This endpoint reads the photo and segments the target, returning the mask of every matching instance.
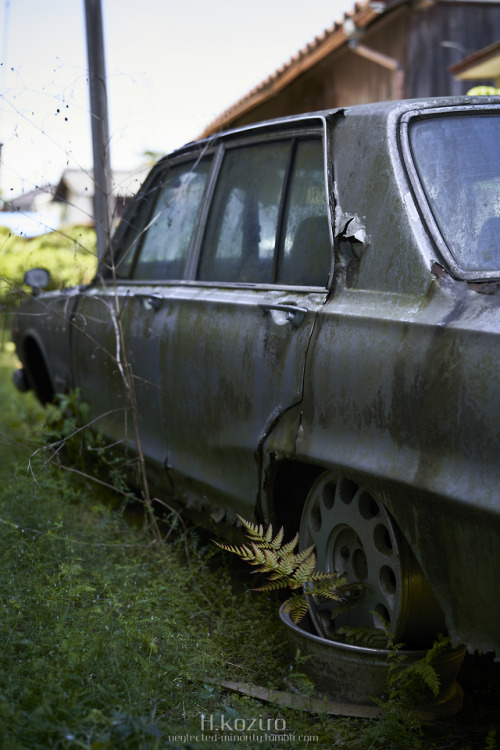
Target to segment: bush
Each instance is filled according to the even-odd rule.
[[[52,279],[51,288],[56,289],[90,283],[95,274],[97,266],[96,237],[94,229],[82,226],[76,226],[32,238],[21,237],[13,233],[7,228],[0,226],[0,302],[13,302],[19,296],[19,292],[23,287],[24,273],[31,268],[42,267],[50,271]]]

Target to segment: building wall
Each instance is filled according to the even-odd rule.
[[[93,196],[81,195],[72,199],[68,197],[68,202],[59,204],[62,206],[61,213],[61,225],[89,225],[93,224]]]
[[[409,18],[408,34],[407,97],[459,95],[464,94],[475,85],[485,81],[456,81],[447,68],[472,53],[500,40],[500,3],[460,2],[442,2],[429,6],[424,6],[413,12]]]
[[[325,107],[330,107],[329,101],[333,102],[333,106],[344,106],[394,99],[395,74],[382,66],[360,56],[344,45],[336,54],[335,59],[325,61],[325,71],[328,71],[326,88]],[[406,6],[383,17],[363,33],[359,40],[360,44],[400,62],[404,67],[406,62],[406,44],[408,13]]]

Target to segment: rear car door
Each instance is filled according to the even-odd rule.
[[[168,335],[161,336],[159,357],[163,367],[162,409],[168,447],[168,467],[177,490],[188,499],[205,498],[212,505],[231,510],[249,516],[255,506],[259,485],[259,447],[283,413],[301,400],[305,362],[316,313],[326,298],[331,265],[331,235],[327,204],[322,132],[311,132],[229,145],[225,148],[202,237],[198,262],[192,266],[195,279],[182,287],[171,287],[169,297]]]

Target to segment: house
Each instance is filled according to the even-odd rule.
[[[46,184],[22,193],[18,196],[8,201],[3,201],[0,213],[0,226],[6,226],[17,235],[32,236],[50,231],[55,228],[60,226],[60,209],[54,202],[54,196],[55,186]]]
[[[53,202],[60,204],[61,216],[61,224],[65,225],[84,224],[93,224],[94,204],[94,187],[93,170],[66,169],[63,173],[59,182],[54,191]],[[118,220],[123,214],[126,207],[138,190],[147,175],[149,168],[141,168],[133,171],[119,170],[113,171],[111,178],[113,220]]]
[[[458,80],[469,81],[476,81],[481,80],[482,82],[479,88],[488,87],[488,82],[492,81],[495,88],[500,90],[500,40],[468,56],[460,62],[456,63],[449,68],[450,73],[455,76]]]
[[[23,235],[50,231],[64,226],[77,225],[93,225],[93,213],[94,183],[92,170],[66,169],[56,185],[46,185],[21,194],[4,204],[0,217],[0,225],[7,225],[16,231],[19,226]],[[112,192],[113,220],[118,220],[146,177],[150,167],[142,167],[135,170],[117,170],[112,173]]]
[[[209,124],[202,135],[208,136],[218,131],[258,121],[298,113],[389,99],[466,94],[475,82],[455,77],[449,68],[464,57],[500,39],[500,3],[496,0],[362,0],[331,28],[327,29],[290,60]],[[476,83],[485,84],[481,77]]]

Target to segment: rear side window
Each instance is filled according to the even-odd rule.
[[[206,281],[271,283],[272,279],[275,247],[282,194],[291,146],[290,142],[278,142],[235,149],[226,153],[211,209],[202,249],[199,278]]]
[[[409,135],[412,154],[424,193],[445,243],[455,262],[465,271],[480,276],[481,272],[491,273],[500,271],[500,115],[480,113],[467,115],[460,114],[421,119],[411,123]]]
[[[133,233],[128,235],[128,251],[120,266],[120,276],[130,275],[133,280],[167,280],[182,279],[187,259],[188,253],[210,168],[210,159],[205,159],[200,161],[171,166],[161,175],[145,197],[142,205],[139,210]]]
[[[299,142],[295,154],[286,209],[284,241],[278,269],[277,282],[283,284],[322,286],[327,284],[330,262],[330,248],[329,225],[326,207],[326,199],[322,144],[319,139]]]
[[[236,148],[226,152],[212,202],[202,247],[198,275],[199,280],[224,283],[229,282],[315,286],[327,286],[330,267],[330,244],[322,143],[320,138],[285,140]]]

